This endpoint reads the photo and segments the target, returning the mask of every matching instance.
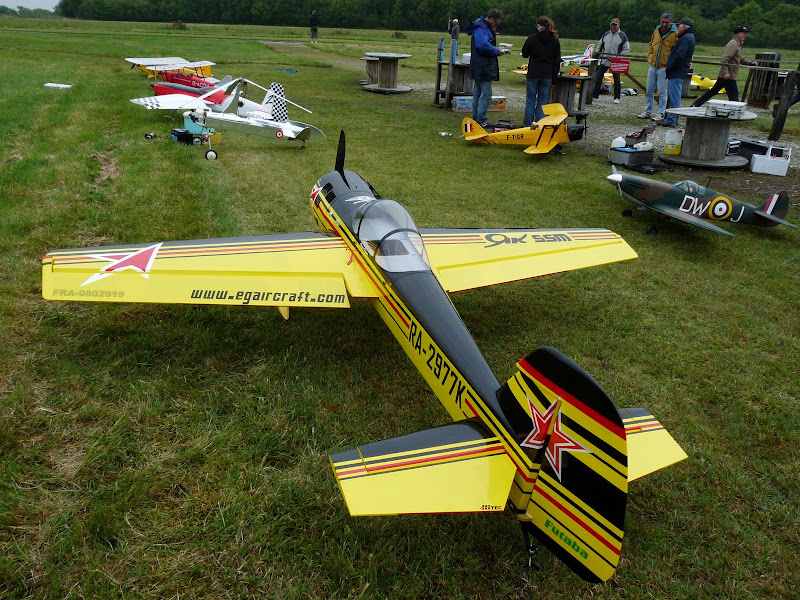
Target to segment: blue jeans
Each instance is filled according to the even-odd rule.
[[[492,80],[482,80],[480,81],[474,81],[473,99],[472,108],[472,119],[482,126],[486,125],[488,121],[486,114],[488,109],[492,94]]]
[[[663,114],[666,109],[667,99],[667,90],[666,69],[649,66],[646,87],[646,99],[644,111],[647,114],[652,114],[654,105],[654,94],[657,89],[659,95],[658,108],[657,112]]]
[[[682,89],[685,78],[671,78],[667,80],[668,86],[668,95],[670,108],[680,108],[681,104],[681,97]],[[664,119],[665,122],[672,125],[677,125],[679,117],[673,114],[667,114]]]
[[[533,121],[534,115],[537,121],[544,117],[544,113],[542,109],[542,105],[547,104],[552,79],[536,78],[527,78],[526,82],[526,102],[523,127],[529,127]]]

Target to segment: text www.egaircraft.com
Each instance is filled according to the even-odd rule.
[[[191,299],[196,300],[223,300],[241,302],[244,306],[252,302],[287,303],[298,303],[345,304],[345,294],[333,294],[319,293],[315,295],[309,292],[278,292],[246,291],[230,292],[226,290],[210,290],[196,289],[191,292]]]

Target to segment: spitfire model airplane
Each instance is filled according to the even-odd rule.
[[[620,559],[629,482],[687,457],[658,421],[643,408],[619,409],[591,376],[557,350],[543,346],[518,363],[516,373],[501,386],[449,299],[448,293],[635,258],[636,254],[619,235],[605,229],[418,229],[409,213],[398,202],[380,197],[366,180],[344,168],[344,136],[342,132],[335,169],[318,179],[310,194],[312,214],[323,232],[286,234],[56,250],[43,257],[43,297],[48,300],[277,306],[288,319],[288,307],[349,308],[348,296],[368,299],[456,423],[365,445],[332,455],[332,469],[351,515],[391,515],[405,513],[503,512],[506,504],[521,523],[531,552],[530,533],[578,574],[592,582],[610,579]]]
[[[774,227],[781,224],[794,228],[799,227],[783,219],[787,213],[789,204],[787,191],[783,191],[770,196],[763,205],[757,207],[728,197],[712,189],[701,186],[692,181],[686,180],[671,184],[633,175],[620,173],[612,166],[613,173],[606,178],[616,187],[623,198],[638,206],[653,210],[674,219],[722,234],[735,235],[705,220],[724,221],[768,227]],[[650,227],[647,233],[657,233],[656,227]]]
[[[470,118],[464,118],[462,122],[462,129],[464,137],[467,141],[478,143],[524,145],[528,146],[523,152],[530,154],[546,154],[563,143],[579,140],[584,136],[585,125],[569,124],[565,122],[568,114],[561,104],[555,103],[542,106],[545,117],[527,127],[490,133],[486,131],[476,122]]]
[[[288,119],[287,102],[307,112],[312,112],[286,98],[282,84],[273,82],[269,90],[244,78],[238,78],[225,83],[227,87],[235,85],[234,92],[219,105],[208,106],[207,100],[223,88],[217,87],[213,88],[196,98],[182,93],[130,100],[151,109],[190,109],[183,114],[205,132],[213,130],[231,131],[264,137],[269,141],[279,143],[300,143],[303,150],[308,142],[324,141],[327,137],[315,127],[305,123]],[[244,98],[248,83],[264,90],[266,94],[263,102],[259,105]],[[217,151],[211,148],[211,138],[208,137],[209,148],[205,155],[208,160],[215,160],[218,156]]]

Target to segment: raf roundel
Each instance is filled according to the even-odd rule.
[[[726,197],[718,196],[712,203],[709,210],[709,218],[717,220],[723,220],[730,216],[732,209],[731,203]]]

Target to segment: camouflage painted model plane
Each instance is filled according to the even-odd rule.
[[[636,254],[619,235],[604,229],[418,229],[408,212],[396,201],[381,198],[367,181],[344,167],[344,137],[342,133],[335,169],[318,179],[310,194],[312,212],[322,232],[152,243],[51,251],[43,260],[43,297],[52,300],[277,306],[288,319],[288,307],[349,308],[348,297],[368,299],[456,423],[361,446],[331,456],[331,465],[351,515],[390,515],[406,513],[504,512],[506,505],[521,523],[532,554],[531,533],[584,579],[603,582],[612,576],[620,559],[629,482],[687,457],[659,422],[643,408],[618,409],[594,379],[563,354],[550,347],[541,347],[519,362],[514,376],[500,385],[447,295],[453,292],[635,258]]]
[[[764,204],[758,207],[728,197],[712,189],[704,187],[690,180],[686,180],[671,184],[629,174],[621,174],[612,166],[613,173],[606,178],[616,187],[623,198],[638,206],[656,211],[676,220],[684,222],[722,234],[735,235],[705,220],[724,221],[767,227],[774,227],[781,224],[794,228],[799,228],[784,219],[789,207],[788,194],[784,191],[771,195]],[[656,227],[650,227],[647,233],[657,233]]]
[[[527,127],[490,133],[486,131],[476,122],[470,118],[464,118],[462,122],[462,130],[464,138],[468,141],[478,143],[524,145],[528,146],[523,152],[530,154],[545,154],[565,143],[582,139],[586,127],[581,124],[569,124],[565,122],[568,114],[561,104],[554,103],[542,106],[545,117]]]

